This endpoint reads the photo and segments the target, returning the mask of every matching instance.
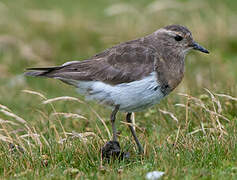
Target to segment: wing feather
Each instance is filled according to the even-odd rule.
[[[54,69],[49,69],[48,73],[44,72],[44,76],[49,77],[62,79],[88,81],[102,81],[109,84],[113,84],[113,85],[125,82],[129,82],[141,79],[149,74],[154,71],[155,67],[155,61],[157,61],[158,57],[156,52],[153,48],[143,45],[137,40],[118,45],[98,54],[87,60],[70,63]],[[46,70],[44,67],[42,70]]]

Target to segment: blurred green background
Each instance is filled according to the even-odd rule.
[[[171,24],[179,24],[187,26],[192,32],[195,39],[210,51],[210,55],[205,55],[195,52],[190,53],[187,57],[186,62],[186,72],[184,81],[179,87],[179,91],[191,93],[193,94],[202,92],[204,87],[208,88],[214,91],[236,95],[237,67],[237,27],[236,18],[237,2],[233,0],[229,0],[223,1],[219,0],[197,1],[192,0],[168,1],[135,0],[125,1],[108,1],[104,0],[92,1],[75,1],[51,0],[31,1],[23,0],[21,1],[0,1],[0,81],[1,85],[0,94],[0,101],[4,102],[8,101],[9,106],[15,100],[10,97],[19,95],[19,89],[28,87],[37,90],[45,92],[50,96],[70,94],[74,91],[70,87],[63,85],[51,80],[31,79],[25,79],[22,75],[26,67],[38,66],[59,65],[70,60],[83,60],[109,47],[118,43],[140,37],[150,33],[161,27]]]
[[[16,114],[20,116],[40,131],[44,128],[45,124],[41,122],[44,117],[40,111],[46,111],[49,115],[51,110],[41,106],[39,98],[22,92],[25,89],[37,91],[50,98],[61,96],[71,96],[84,98],[77,94],[74,88],[52,79],[28,78],[23,76],[25,68],[30,67],[62,65],[65,61],[83,60],[116,44],[147,35],[164,26],[172,24],[180,24],[188,27],[191,31],[195,40],[210,51],[209,55],[196,52],[189,53],[186,58],[186,70],[184,80],[174,92],[159,105],[146,112],[138,113],[137,117],[138,125],[149,129],[153,126],[142,119],[150,118],[153,123],[160,127],[159,132],[164,140],[172,129],[176,134],[177,126],[170,123],[159,122],[160,116],[157,109],[169,109],[181,119],[185,118],[183,114],[172,105],[185,101],[176,93],[186,93],[198,97],[206,93],[204,87],[215,93],[221,93],[237,97],[237,0],[231,0],[136,0],[20,0],[0,0],[0,104],[7,106]],[[96,132],[95,124],[96,118],[85,105],[58,103],[56,107],[57,111],[78,112],[86,117],[91,121],[74,121],[62,119],[62,123],[67,131],[83,132],[89,130]],[[93,102],[88,103],[104,118],[109,125],[109,110]],[[227,110],[226,115],[236,120],[236,104],[232,105],[224,104]],[[147,136],[152,136],[152,132],[148,131]],[[122,113],[118,117],[123,118]],[[194,124],[198,124],[197,119]],[[103,125],[98,126],[103,129]]]

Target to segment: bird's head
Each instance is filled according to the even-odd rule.
[[[160,45],[160,48],[164,49],[166,51],[170,51],[170,50],[175,52],[180,53],[185,55],[188,51],[192,49],[200,51],[204,53],[209,53],[209,51],[204,48],[196,42],[194,41],[191,33],[186,27],[179,25],[170,25],[156,31],[155,34],[155,36]]]

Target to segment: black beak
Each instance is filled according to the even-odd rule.
[[[208,50],[204,48],[200,45],[198,43],[194,42],[192,46],[194,48],[192,49],[198,50],[204,53],[207,53],[208,55],[209,51]]]

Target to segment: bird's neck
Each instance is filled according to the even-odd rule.
[[[169,88],[167,89],[168,93],[177,87],[180,82],[182,81],[184,74],[184,68],[185,62],[184,64],[185,54],[180,52],[176,51],[170,47],[164,47],[166,46],[161,47],[160,44],[157,48],[156,46],[157,52],[159,55],[159,60],[157,60],[156,70],[157,74],[157,78],[166,86],[168,85]]]

